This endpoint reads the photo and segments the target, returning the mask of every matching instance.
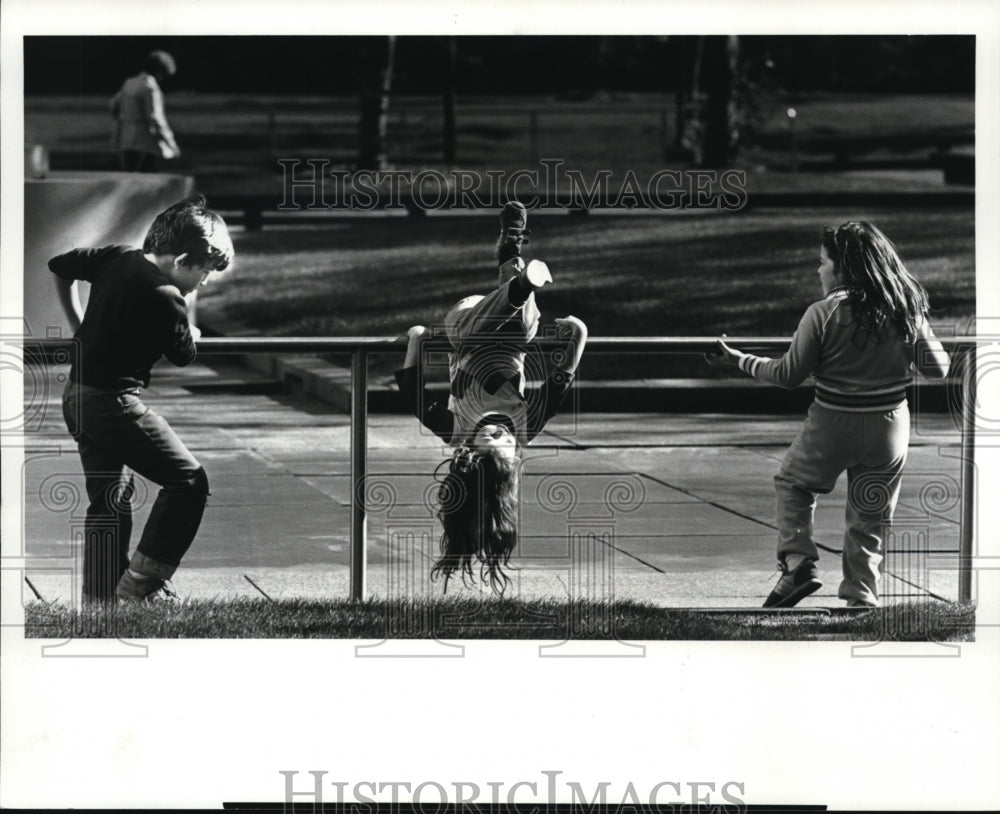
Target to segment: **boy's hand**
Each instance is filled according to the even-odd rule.
[[[193,342],[197,342],[202,338],[202,333],[200,329],[194,324],[190,324],[189,329]]]
[[[423,337],[427,332],[427,327],[420,325],[415,325],[408,329],[407,334],[408,338],[411,339]]]
[[[585,324],[580,319],[570,315],[564,318],[558,318],[554,321],[557,326],[557,337],[578,340],[587,338],[588,334],[588,330]]]
[[[705,354],[703,359],[711,366],[738,368],[738,364],[742,354],[729,347],[724,340],[726,336],[724,333],[717,343],[719,351],[717,354]]]

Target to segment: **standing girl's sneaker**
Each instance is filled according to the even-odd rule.
[[[822,583],[818,579],[814,560],[805,559],[794,569],[790,570],[785,562],[779,563],[779,569],[783,575],[765,601],[763,607],[787,608],[793,606],[822,587]]]

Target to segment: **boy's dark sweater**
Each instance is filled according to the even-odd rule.
[[[108,246],[94,249],[76,249],[51,259],[48,264],[51,271],[65,280],[84,280],[92,285],[84,320],[75,335],[81,347],[71,369],[71,381],[104,389],[120,390],[138,386],[148,387],[152,365],[163,356],[176,365],[188,365],[195,357],[196,351],[187,316],[187,305],[180,291],[157,266],[145,259],[142,251],[126,246]]]

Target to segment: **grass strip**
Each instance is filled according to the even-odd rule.
[[[554,600],[484,599],[383,600],[286,600],[275,602],[258,599],[166,601],[118,606],[112,609],[75,609],[67,605],[32,602],[25,606],[25,637],[30,638],[116,638],[135,639],[180,638],[284,639],[321,638],[374,640],[393,639],[621,640],[626,641],[693,640],[752,640],[775,641],[816,640],[951,642],[975,640],[975,606],[934,601],[911,602],[860,612],[814,608],[780,611],[664,608],[634,601],[568,603]]]

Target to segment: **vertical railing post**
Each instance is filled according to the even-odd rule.
[[[363,348],[352,352],[351,458],[350,473],[351,477],[350,574],[350,600],[359,601],[366,599],[367,542],[365,485],[367,470],[367,353]]]
[[[965,352],[965,365],[961,367],[965,376],[962,383],[961,460],[961,489],[962,503],[959,542],[959,575],[958,598],[961,603],[970,602],[972,598],[972,566],[974,551],[976,517],[975,513],[976,495],[975,460],[975,443],[976,439],[975,412],[977,395],[976,380],[976,367],[977,345],[973,343]]]

